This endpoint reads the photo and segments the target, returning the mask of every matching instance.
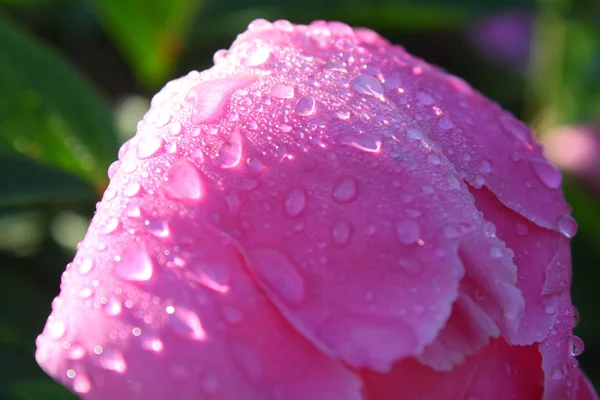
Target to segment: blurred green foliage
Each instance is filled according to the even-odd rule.
[[[106,168],[116,157],[119,144],[135,132],[135,124],[147,106],[150,96],[171,78],[212,65],[212,53],[229,45],[253,18],[277,19],[284,18],[303,24],[315,19],[332,19],[373,28],[396,43],[466,79],[478,89],[533,125],[541,135],[559,124],[592,121],[600,115],[600,2],[593,0],[489,0],[339,0],[332,2],[313,0],[0,0],[0,305],[0,399],[71,399],[72,395],[43,374],[34,361],[34,342],[48,315],[52,298],[58,293],[61,272],[73,256],[76,243],[81,239],[107,181]],[[598,194],[568,176],[564,184],[581,231],[573,242],[574,274],[573,298],[583,317],[576,332],[586,340],[586,350],[579,360],[596,385],[600,386],[600,311],[596,285],[600,280],[600,202]],[[533,30],[528,67],[501,65],[476,52],[468,30],[481,18],[509,10],[521,10],[531,16]]]

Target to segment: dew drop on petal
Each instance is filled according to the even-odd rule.
[[[416,140],[418,140],[423,139],[424,135],[423,134],[419,129],[413,128],[408,128],[407,130],[407,134],[409,138]]]
[[[200,319],[196,313],[188,309],[181,307],[175,307],[172,313],[170,313],[170,322],[174,331],[183,336],[195,340],[204,340],[207,336]]]
[[[120,301],[113,297],[109,297],[111,298],[106,299],[106,301],[102,306],[102,308],[104,312],[107,316],[115,316],[119,315],[122,309],[122,305]]]
[[[430,95],[427,93],[422,91],[418,91],[416,95],[418,101],[423,105],[429,105],[433,104],[434,100],[434,98]]]
[[[126,371],[127,367],[125,360],[122,353],[118,350],[110,348],[105,348],[100,358],[100,365],[104,368],[108,370],[114,371],[121,374]]]
[[[78,360],[84,357],[86,353],[86,351],[84,347],[83,346],[76,343],[71,343],[65,354],[66,358],[72,360]]]
[[[296,267],[288,257],[276,250],[270,249],[259,249],[250,252],[250,258],[252,261],[252,268],[267,286],[289,303],[298,304],[304,300],[305,294],[304,280],[299,274]]]
[[[416,221],[412,220],[405,220],[398,223],[396,229],[397,236],[401,243],[408,245],[415,243],[419,239],[420,235],[420,229],[419,225]]]
[[[332,195],[335,201],[341,203],[345,203],[353,201],[357,197],[358,193],[358,186],[357,181],[353,178],[349,177],[345,177],[340,180],[334,185]]]
[[[226,103],[230,95],[237,90],[250,85],[257,80],[257,76],[253,75],[243,75],[228,78],[203,82],[193,87],[186,95],[186,100],[193,103],[191,122],[195,124],[201,124],[215,121],[223,116],[226,110]]]
[[[275,84],[271,90],[271,96],[281,99],[289,99],[293,98],[295,94],[294,92],[294,88],[291,86],[283,84]]]
[[[443,129],[444,130],[448,130],[453,128],[454,126],[454,124],[449,118],[445,117],[441,117],[438,123],[439,127]]]
[[[198,170],[191,163],[184,161],[172,166],[167,173],[167,180],[163,185],[166,196],[172,199],[179,200],[191,204],[197,203],[201,198],[203,194],[203,189],[201,179]]]
[[[141,188],[141,185],[137,182],[131,182],[125,187],[124,192],[123,192],[125,196],[132,197],[138,194]]]
[[[246,162],[249,170],[253,173],[257,174],[264,170],[265,166],[263,162],[259,159],[254,157],[249,157]]]
[[[65,335],[66,331],[66,327],[63,321],[55,318],[53,315],[48,318],[48,322],[46,326],[48,330],[49,337],[55,340],[61,339]]]
[[[382,144],[380,138],[374,135],[366,134],[360,135],[346,136],[341,139],[341,142],[345,144],[366,152],[375,153],[379,153],[381,150],[381,146]]]
[[[316,105],[315,99],[311,96],[306,96],[301,98],[296,105],[295,110],[296,114],[300,116],[308,116],[312,115],[315,111],[315,103]]]
[[[352,227],[349,223],[342,221],[337,221],[333,223],[332,230],[332,237],[334,242],[338,245],[343,246],[347,245],[350,241],[352,234]]]
[[[362,74],[356,77],[351,81],[351,85],[352,89],[361,94],[372,96],[376,97],[382,100],[384,99],[384,89],[381,83],[375,78],[371,76]]]
[[[91,388],[91,383],[89,379],[84,375],[81,373],[77,373],[74,378],[73,381],[73,389],[76,393],[81,394],[85,394],[90,392]]]
[[[165,220],[161,219],[151,219],[144,222],[147,231],[154,236],[160,238],[165,238],[169,236],[170,232],[169,226]]]
[[[83,275],[89,273],[93,268],[94,264],[92,259],[93,258],[87,257],[83,259],[79,265],[79,273]]]
[[[559,232],[563,235],[568,238],[572,238],[576,235],[578,228],[577,222],[575,220],[571,215],[565,214],[560,217],[557,221],[556,226]]]
[[[119,260],[114,263],[114,274],[125,280],[132,281],[147,281],[152,277],[153,271],[153,264],[148,253],[144,250],[135,246],[131,246],[124,248]]]
[[[162,148],[164,144],[164,140],[159,137],[149,136],[141,139],[137,146],[136,152],[139,159],[145,159],[153,156],[157,154]]]
[[[295,217],[299,215],[304,209],[306,204],[306,196],[304,191],[300,189],[294,189],[290,194],[285,201],[285,210],[287,215],[291,217]]]
[[[233,168],[239,165],[240,161],[242,157],[242,138],[240,133],[239,128],[236,127],[227,141],[223,143],[219,150],[218,155],[216,159],[216,163],[222,168],[226,169]]]
[[[562,182],[562,175],[558,169],[549,163],[545,160],[541,159],[529,159],[529,164],[532,170],[538,179],[547,187],[552,189],[556,189],[560,187]]]
[[[260,47],[249,50],[247,56],[244,60],[244,65],[250,67],[254,67],[259,66],[265,63],[269,58],[271,54],[268,47]]]
[[[570,339],[571,354],[574,356],[578,356],[582,354],[584,351],[584,347],[585,349],[584,343],[582,339],[575,335],[572,335]]]

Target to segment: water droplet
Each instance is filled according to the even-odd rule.
[[[186,100],[193,102],[193,106],[191,118],[191,122],[195,124],[201,124],[215,121],[223,116],[225,112],[226,101],[231,94],[236,91],[252,84],[257,80],[257,76],[251,75],[239,75],[234,77],[222,79],[206,81],[195,86],[187,93]]]
[[[109,166],[107,173],[109,179],[112,179],[118,170],[121,164],[121,161],[118,160],[114,162]]]
[[[430,95],[427,93],[422,91],[418,91],[416,95],[418,101],[423,105],[429,105],[433,104],[434,100],[434,98]]]
[[[100,365],[104,368],[108,370],[114,371],[121,374],[126,371],[127,367],[125,360],[122,353],[115,349],[109,348],[105,348],[100,358]]]
[[[153,136],[149,136],[141,139],[137,146],[136,152],[139,159],[145,159],[153,156],[157,154],[164,144],[164,140],[162,138]]]
[[[141,185],[137,182],[130,182],[126,187],[124,191],[124,195],[130,197],[134,196],[138,194],[141,188]]]
[[[120,260],[115,262],[114,267],[114,274],[123,279],[130,281],[147,281],[152,277],[153,271],[153,264],[147,252],[135,246],[126,246],[120,256]]]
[[[181,122],[175,121],[169,125],[169,133],[172,135],[176,136],[182,133],[183,129]]]
[[[350,111],[346,110],[337,110],[334,114],[336,118],[340,119],[341,120],[347,120],[349,119],[351,115]]]
[[[383,101],[384,99],[384,89],[381,83],[375,78],[371,76],[362,74],[356,77],[351,81],[351,87],[357,92],[361,94],[372,96],[376,97]]]
[[[304,191],[300,189],[294,189],[290,194],[285,201],[285,210],[289,217],[295,217],[299,215],[304,209],[306,204],[306,196]]]
[[[416,221],[412,220],[405,220],[398,223],[396,229],[397,236],[401,243],[408,245],[415,243],[419,239],[420,235],[420,229],[419,225]]]
[[[50,316],[47,323],[46,327],[48,330],[48,334],[52,339],[57,340],[61,339],[65,335],[66,331],[65,325],[63,321],[55,318],[54,316]]]
[[[544,308],[545,313],[551,315],[555,313],[556,311],[556,307],[554,305],[550,304],[551,305],[546,305]]]
[[[353,178],[345,177],[340,180],[334,185],[332,195],[335,200],[340,203],[345,203],[353,201],[357,197],[358,193],[358,186],[357,181]]]
[[[156,352],[160,352],[163,350],[164,346],[161,340],[156,338],[148,338],[144,340],[143,339],[142,345],[145,349]]]
[[[188,309],[181,307],[175,307],[172,313],[170,313],[170,320],[173,330],[183,336],[195,340],[204,340],[207,336],[200,319],[196,313]]]
[[[82,274],[86,274],[90,272],[93,268],[94,264],[92,258],[88,257],[87,257],[83,259],[79,265],[79,273]]]
[[[239,213],[241,209],[242,202],[240,197],[237,193],[232,191],[232,192],[227,193],[225,196],[225,201],[228,207],[229,213],[234,216],[239,214]]]
[[[341,140],[342,143],[349,145],[363,151],[367,152],[376,153],[380,152],[382,143],[380,139],[376,136],[368,134],[364,134],[362,135],[344,136]]]
[[[263,162],[259,159],[257,158],[252,157],[248,158],[246,162],[247,162],[248,169],[253,173],[259,173],[264,170],[265,167]]]
[[[571,349],[571,353],[573,356],[577,356],[581,355],[584,351],[585,347],[584,343],[582,339],[575,335],[574,335],[570,337]]]
[[[300,116],[309,116],[313,114],[315,110],[315,103],[316,105],[315,99],[311,96],[306,96],[301,98],[296,105],[295,110],[296,114]]]
[[[147,231],[151,234],[156,237],[163,238],[168,237],[170,233],[169,227],[166,221],[162,219],[151,219],[144,222]]]
[[[269,47],[257,47],[249,50],[247,56],[244,60],[244,65],[250,67],[254,67],[259,66],[265,63],[269,58],[271,53]]]
[[[352,227],[349,223],[341,221],[335,221],[332,227],[332,236],[334,243],[335,243],[341,246],[345,246],[349,243],[352,233]]]
[[[557,228],[561,234],[568,238],[572,238],[576,235],[578,228],[577,222],[575,220],[571,215],[565,214],[558,219],[556,224]]]
[[[203,164],[204,162],[204,154],[200,148],[195,148],[197,149],[194,149],[191,155],[192,160],[199,164]]]
[[[511,116],[505,116],[500,117],[500,122],[503,127],[517,139],[522,142],[528,142],[528,130],[526,126],[521,122]]]
[[[440,158],[436,155],[432,153],[429,153],[427,157],[428,162],[433,165],[439,165],[441,162]]]
[[[541,159],[529,159],[529,164],[532,170],[540,181],[549,188],[556,189],[560,187],[562,182],[562,175],[558,169],[549,163],[545,160]]]
[[[259,249],[250,252],[251,266],[264,283],[285,300],[293,304],[298,304],[305,299],[304,281],[298,272],[295,266],[289,258],[276,250],[268,249]]]
[[[408,128],[407,130],[407,134],[409,138],[416,140],[418,140],[423,139],[424,135],[423,134],[419,129],[413,128]]]
[[[492,170],[492,166],[490,161],[488,160],[483,160],[480,165],[480,171],[483,173],[490,173]]]
[[[109,234],[115,231],[119,225],[119,220],[115,218],[112,218],[107,221],[106,222],[102,229],[102,234]]]
[[[454,124],[449,118],[445,117],[441,117],[438,123],[439,127],[443,129],[444,130],[448,130],[453,128],[454,126]]]
[[[277,84],[272,87],[271,92],[271,96],[281,99],[289,99],[293,98],[295,94],[294,92],[294,88],[291,86],[284,84]]]
[[[195,204],[200,200],[203,194],[203,189],[201,179],[198,170],[189,161],[183,161],[171,167],[167,173],[167,181],[163,184],[163,188],[167,197],[191,204]]]
[[[219,150],[218,155],[216,159],[216,163],[222,168],[228,169],[236,167],[240,163],[242,156],[242,138],[238,127],[236,127],[226,142],[225,141]]]
[[[84,357],[86,353],[86,351],[84,347],[83,346],[76,343],[71,343],[67,350],[66,351],[66,358],[72,360],[78,360]]]
[[[122,309],[122,305],[120,301],[113,297],[109,297],[111,298],[106,299],[104,304],[103,304],[102,308],[104,312],[107,316],[115,316],[119,315]]]
[[[91,384],[89,380],[86,376],[81,373],[77,373],[73,380],[73,389],[76,393],[80,394],[84,394],[88,393],[91,389]]]
[[[504,256],[504,252],[502,247],[498,245],[491,245],[490,248],[489,253],[490,251],[490,256],[494,258],[501,258]]]
[[[136,218],[140,216],[141,215],[141,211],[138,205],[134,204],[135,203],[132,203],[128,204],[126,209],[125,210],[125,215],[130,216],[128,217]]]

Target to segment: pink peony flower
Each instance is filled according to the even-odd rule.
[[[460,80],[416,58],[367,29],[352,29],[341,23],[316,22],[308,26],[258,20],[228,50],[215,53],[215,67],[171,82],[155,97],[134,138],[125,144],[109,172],[111,182],[76,256],[64,274],[60,294],[37,345],[36,358],[45,371],[78,394],[87,399],[238,399],[335,400],[356,399],[581,400],[599,398],[580,370],[575,356],[583,350],[582,340],[571,334],[577,314],[570,301],[571,271],[569,241],[577,229],[561,190],[561,173],[546,160],[527,127]]]

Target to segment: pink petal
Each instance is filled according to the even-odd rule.
[[[569,241],[558,233],[538,226],[505,206],[490,192],[484,189],[478,190],[472,190],[477,206],[484,214],[486,219],[495,225],[497,236],[504,241],[514,254],[514,260],[518,270],[518,279],[517,286],[521,291],[525,300],[525,311],[520,325],[519,334],[511,337],[511,343],[523,345],[541,341],[547,336],[557,316],[559,296],[569,290],[571,279]]]
[[[477,354],[469,356],[464,364],[456,367],[451,372],[438,372],[417,362],[411,358],[397,363],[390,374],[382,375],[367,371],[362,372],[368,400],[446,400],[450,399],[483,400],[503,400],[507,399],[522,400],[541,399],[543,387],[543,375],[540,367],[541,361],[537,346],[509,346],[501,339],[492,341],[488,346],[481,349]]]
[[[168,398],[235,399],[357,399],[360,393],[360,381],[340,364],[326,357],[300,336],[283,320],[256,287],[248,275],[238,246],[231,238],[209,227],[198,227],[189,219],[170,213],[168,225],[163,225],[155,220],[144,227],[142,220],[124,218],[119,232],[103,240],[95,228],[90,230],[74,262],[64,274],[61,295],[55,300],[53,312],[43,333],[38,340],[37,360],[46,372],[85,399],[164,399]],[[140,230],[136,237],[127,233],[128,229]],[[147,197],[139,203],[146,206],[153,198]],[[98,249],[98,243],[106,243],[106,249]],[[122,258],[117,262],[110,259],[120,254]]]

